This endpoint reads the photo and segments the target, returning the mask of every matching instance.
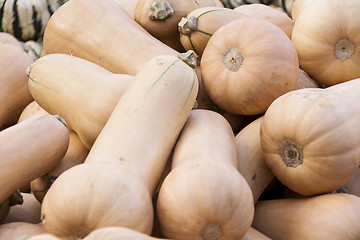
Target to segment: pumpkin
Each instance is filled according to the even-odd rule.
[[[360,135],[357,130],[357,125],[360,115],[357,105],[359,101],[358,92],[360,88],[360,79],[356,79],[326,88],[306,88],[289,92],[276,99],[266,111],[260,130],[261,138],[261,145],[266,163],[278,179],[286,186],[295,192],[306,196],[330,192],[342,186],[358,168],[360,161],[360,147],[358,143],[360,139]],[[315,119],[331,119],[331,121],[319,121]]]
[[[82,239],[85,240],[104,240],[102,239],[111,240],[116,240],[120,239],[129,240],[152,240],[161,239],[166,240],[163,238],[159,238],[153,237],[143,233],[133,230],[129,228],[121,227],[103,227],[105,228],[100,228],[93,231],[84,238]]]
[[[91,149],[84,163],[73,167],[61,174],[53,184],[43,199],[42,208],[42,221],[46,232],[62,237],[83,237],[97,228],[109,226],[124,226],[147,234],[151,233],[153,222],[153,212],[152,197],[170,154],[180,132],[194,104],[198,88],[198,82],[194,70],[179,58],[172,55],[163,55],[151,59],[135,76],[115,107],[105,125]]]
[[[26,222],[36,224],[41,222],[40,217],[41,205],[32,193],[21,193],[21,194],[23,198],[23,203],[20,205],[21,204],[17,205],[11,207],[8,214],[4,220],[3,220],[2,224],[12,222]]]
[[[63,53],[79,57],[95,63],[114,73],[118,73],[134,75],[147,61],[156,56],[167,54],[177,56],[178,52],[171,48],[152,36],[133,19],[128,14],[121,5],[112,0],[73,0],[67,2],[53,14],[46,27],[43,41],[45,54],[56,53]]]
[[[203,53],[205,47],[211,36],[222,26],[234,20],[244,17],[245,16],[235,11],[228,8],[218,7],[201,7],[194,10],[187,14],[187,16],[182,18],[178,25],[178,30],[180,33],[180,40],[183,47],[187,50],[193,50],[201,57]]]
[[[0,130],[16,123],[22,111],[33,99],[30,93],[27,83],[26,69],[33,61],[29,55],[21,48],[12,44],[0,43],[0,83]]]
[[[360,2],[356,0],[341,1],[337,0],[322,1],[317,1],[305,8],[297,18],[293,28],[292,41],[296,49],[299,58],[300,68],[302,69],[318,82],[326,86],[330,86],[360,77],[360,33],[358,30],[360,27]],[[321,17],[319,17],[319,9],[321,9]]]
[[[2,156],[0,160],[0,167],[2,170],[0,173],[0,203],[3,201],[19,188],[54,168],[64,156],[69,144],[69,136],[68,131],[63,121],[60,117],[47,114],[40,116],[35,116],[24,121],[7,128],[0,132],[0,155]]]
[[[262,201],[258,202],[255,208],[255,214],[252,226],[256,229],[272,239],[284,240],[313,239],[323,239],[336,240],[340,239],[347,240],[360,238],[360,198],[351,194],[341,193],[335,194],[325,194],[302,199],[291,198],[287,199],[278,199]]]
[[[298,77],[298,70],[299,66],[296,51],[291,41],[281,29],[268,21],[248,17],[250,18],[241,18],[230,22],[223,26],[215,32],[209,40],[205,48],[202,56],[200,65],[202,72],[204,86],[209,96],[215,104],[227,112],[244,115],[254,115],[261,114],[266,111],[267,107],[278,97],[294,88]]]
[[[246,16],[253,17],[261,19],[266,20],[274,24],[283,30],[290,39],[291,37],[292,31],[294,23],[292,19],[285,13],[266,5],[262,4],[249,4],[247,5],[242,5],[235,8],[233,9],[236,11]]]
[[[53,0],[39,0],[35,1],[29,0],[3,0],[0,9],[1,13],[0,22],[1,22],[0,27],[1,31],[11,34],[20,40],[25,41],[32,39],[36,39],[42,36],[47,23],[52,14],[60,7],[63,1]]]
[[[81,58],[65,54],[49,54],[37,60],[29,67],[28,72],[29,79],[28,84],[31,94],[34,99],[47,113],[60,115],[66,121],[69,128],[77,133],[82,142],[89,150],[105,124],[113,109],[134,76],[126,74],[115,74],[94,63]]]
[[[12,223],[8,223],[2,224],[0,226],[0,235],[1,239],[8,239],[10,240],[21,239],[35,235],[44,233],[43,227],[39,224],[35,224],[24,222],[10,222]]]
[[[251,188],[254,201],[254,205],[256,203],[266,187],[267,187],[274,178],[274,175],[265,162],[260,142],[260,128],[263,116],[261,116],[243,128],[240,132],[235,135],[235,140],[238,153],[239,170],[242,175],[245,179]]]
[[[238,160],[236,146],[231,126],[223,116],[213,111],[200,109],[196,109],[191,112],[175,146],[172,161],[172,167],[170,172],[165,178],[160,188],[156,207],[156,211],[159,221],[161,231],[166,238],[177,239],[211,240],[216,239],[240,239],[244,236],[251,224],[253,216],[254,206],[251,190],[249,186],[238,170]]]

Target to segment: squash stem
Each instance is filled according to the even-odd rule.
[[[160,2],[156,2],[152,3],[148,16],[151,20],[163,21],[173,15],[174,11],[171,6],[167,1],[164,1]]]
[[[346,39],[342,39],[340,40],[339,40],[335,47],[335,54],[337,58],[343,60],[350,59],[352,56],[354,52],[355,48],[353,44],[350,40]]]
[[[195,16],[191,16],[187,18],[183,17],[179,23],[178,24],[178,30],[181,34],[186,35],[190,35],[193,31],[197,30],[197,17]]]

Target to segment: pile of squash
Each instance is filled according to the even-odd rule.
[[[188,240],[297,240],[314,239],[341,240],[360,239],[360,129],[360,2],[356,0],[295,0],[290,15],[273,6],[256,3],[229,8],[220,0],[69,0],[61,3],[48,20],[41,38],[44,53],[34,58],[24,46],[24,41],[9,33],[1,32],[0,37],[0,190],[0,239],[55,240],[169,239]]]

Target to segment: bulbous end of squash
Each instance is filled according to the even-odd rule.
[[[220,225],[215,223],[209,223],[205,228],[202,234],[203,239],[206,240],[216,240],[220,238],[222,234],[222,229]]]

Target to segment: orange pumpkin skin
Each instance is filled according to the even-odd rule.
[[[266,20],[272,23],[282,29],[290,39],[291,37],[292,31],[294,23],[292,19],[284,12],[282,12],[267,5],[261,4],[245,4],[247,5],[242,5],[235,8],[233,10],[237,11],[246,16],[253,17]]]
[[[0,202],[4,201],[8,196],[21,187],[33,180],[43,175],[52,169],[58,164],[65,154],[67,150],[69,142],[69,136],[68,131],[63,122],[59,121],[58,117],[47,114],[45,115],[32,117],[14,125],[0,132],[0,144],[1,142],[0,154],[2,157],[0,160],[0,166],[2,170],[0,176],[0,190]]]
[[[178,52],[169,47],[151,35],[144,29],[133,19],[129,15],[119,4],[112,0],[73,0],[67,2],[58,9],[52,16],[48,23],[44,33],[44,44],[45,54],[56,53],[64,53],[79,57],[95,63],[114,73],[120,73],[134,75],[147,61],[156,56],[167,54],[176,56]]]
[[[299,199],[293,198],[258,201],[255,211],[255,215],[252,227],[263,233],[272,239],[286,240],[305,239],[324,239],[335,240],[342,239],[347,240],[360,238],[360,230],[359,226],[360,220],[360,198],[350,194],[340,193],[334,194],[325,194],[307,198]]]
[[[191,112],[174,149],[172,160],[172,169],[161,185],[156,207],[161,231],[165,237],[172,239],[192,239],[196,240],[223,239],[240,239],[244,236],[251,224],[253,211],[253,199],[250,188],[238,170],[238,163],[236,147],[232,130],[230,125],[222,115],[212,111],[198,109]]]
[[[223,26],[215,32],[208,42],[206,46],[200,63],[204,85],[209,96],[216,105],[228,112],[243,115],[254,115],[264,113],[271,102],[281,95],[289,91],[294,89],[298,76],[298,58],[294,47],[291,41],[282,30],[273,24],[263,20],[252,18],[242,18],[233,21]]]
[[[325,1],[321,0],[317,0],[302,11],[295,22],[292,34],[292,41],[296,49],[299,59],[300,67],[313,78],[318,82],[326,86],[330,86],[360,77],[360,46],[360,33],[358,30],[360,27],[360,2],[356,0],[341,1],[333,0]],[[319,9],[321,9],[321,18],[318,14]]]
[[[286,186],[295,192],[306,196],[330,192],[342,186],[358,168],[360,160],[360,148],[358,144],[360,140],[356,125],[360,117],[360,112],[357,106],[359,99],[357,92],[360,87],[360,79],[355,79],[350,81],[327,88],[308,88],[292,91],[281,96],[273,102],[266,112],[260,129],[261,139],[261,145],[264,155],[265,161],[276,177]],[[326,123],[313,120],[317,118],[325,119],[330,117],[332,121]]]
[[[33,61],[31,57],[27,55],[25,51],[18,47],[11,44],[5,44],[0,44],[0,53],[1,51],[0,60],[0,103],[1,101],[0,110],[0,129],[1,129],[16,123],[22,111],[33,99],[30,93],[27,81],[26,69]]]

